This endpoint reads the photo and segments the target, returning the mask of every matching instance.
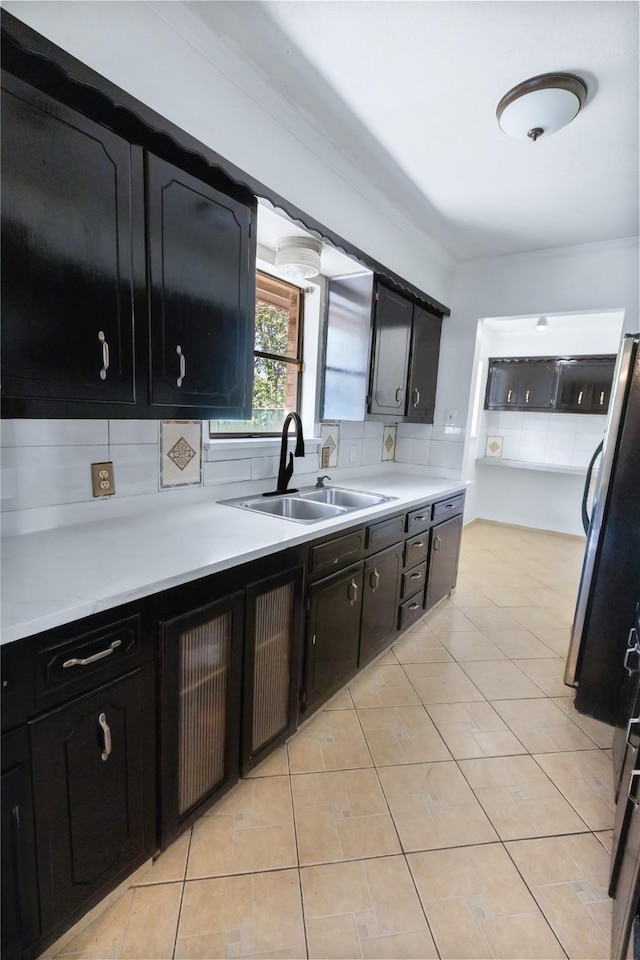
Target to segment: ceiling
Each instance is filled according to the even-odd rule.
[[[305,0],[247,0],[185,3],[202,25],[231,46],[301,117],[301,137],[311,122],[337,148],[352,172],[357,169],[362,189],[380,190],[407,221],[438,241],[457,261],[637,236],[639,203],[638,3],[633,0],[418,0]],[[573,123],[553,136],[534,143],[509,139],[498,128],[494,111],[502,95],[523,79],[552,70],[576,73],[585,79],[589,92],[584,108]]]

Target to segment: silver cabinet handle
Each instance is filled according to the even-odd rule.
[[[416,547],[416,548],[425,546],[424,545],[424,541],[420,540],[416,541],[411,544],[411,547]]]
[[[357,598],[358,590],[358,586],[353,579],[349,585],[348,592],[348,597],[350,601],[350,605],[352,605],[356,602]]]
[[[419,608],[420,606],[420,604],[416,602],[409,605],[408,609],[410,610],[414,610]]]
[[[184,354],[183,354],[181,346],[177,344],[176,348],[176,352],[179,358],[179,375],[175,384],[179,387],[181,387],[186,375],[186,359]]]
[[[63,663],[63,668],[68,668],[76,666],[80,666],[84,667],[109,656],[121,645],[121,640],[114,640],[109,647],[87,658],[71,658]]]
[[[416,516],[413,518],[413,522],[421,522],[428,518],[423,515],[418,515],[420,516]]]
[[[98,338],[102,346],[102,357],[103,365],[100,371],[99,375],[102,380],[106,380],[109,367],[109,346],[103,331],[99,331]]]
[[[404,391],[402,387],[398,387],[396,391],[396,402],[398,403],[402,402],[403,395]]]
[[[629,719],[626,730],[626,743],[632,750],[636,751],[638,748],[631,743],[629,738],[630,738],[632,727],[640,723],[640,717],[633,717]]]
[[[378,589],[380,580],[380,575],[375,567],[371,575],[370,579],[370,583],[373,593]]]
[[[511,402],[512,392],[512,390],[510,389],[507,394],[507,402]]]
[[[422,574],[420,573],[415,573],[410,576],[410,578],[411,580],[422,579]]]
[[[106,718],[106,715],[103,711],[98,718],[98,722],[103,731],[104,741],[104,748],[101,755],[103,761],[107,760],[112,751],[111,731]]]
[[[628,635],[627,648],[624,659],[623,666],[631,676],[636,672],[638,672],[640,665],[640,648],[636,634],[635,627],[632,627]],[[629,659],[631,654],[635,653],[639,658],[634,667],[629,667]]]
[[[414,407],[417,407],[420,401],[420,393],[417,387],[414,391],[413,403]]]
[[[578,397],[577,401],[578,405],[581,405],[583,396],[583,391],[581,390],[578,395]]]
[[[605,404],[604,403],[605,392],[604,391],[600,393],[600,399],[599,404],[601,405]]]
[[[453,509],[454,505],[455,504],[450,503],[448,504],[446,504],[445,509],[448,510]]]
[[[525,403],[527,403],[529,402],[530,394],[530,390],[527,390],[525,396]]]
[[[435,551],[439,550],[442,542],[439,536],[435,536],[433,547]]]

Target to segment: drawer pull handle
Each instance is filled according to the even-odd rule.
[[[630,741],[631,732],[633,726],[640,723],[640,717],[631,717],[628,722],[626,732],[626,743],[632,750],[636,751],[638,747],[633,745]]]
[[[102,380],[106,380],[109,367],[109,346],[103,331],[99,331],[98,338],[102,345],[102,354],[103,364],[99,375]]]
[[[175,384],[179,387],[181,387],[186,375],[186,359],[184,354],[183,354],[181,346],[177,344],[176,352],[179,358],[179,375]]]
[[[411,604],[410,604],[408,608],[410,610],[414,610],[419,608],[420,606],[420,604],[416,602]]]
[[[511,402],[512,392],[512,390],[510,389],[507,394],[507,401],[508,403]]]
[[[101,712],[98,718],[98,722],[103,731],[104,741],[104,748],[101,755],[102,760],[107,761],[112,751],[111,731],[104,712]]]
[[[583,391],[581,390],[578,395],[578,399],[577,401],[578,405],[582,405]]]
[[[420,573],[415,573],[410,576],[410,578],[411,580],[422,579],[422,574]]]
[[[414,407],[418,407],[420,400],[420,393],[418,389],[414,389],[414,399],[413,403]]]
[[[373,593],[378,589],[380,580],[380,575],[375,567],[371,575],[370,579],[370,583]]]
[[[446,504],[445,509],[449,510],[454,508],[454,504],[450,503],[448,504]]]
[[[436,552],[440,549],[442,541],[441,540],[439,536],[436,536],[434,542],[433,547]]]
[[[640,770],[633,770],[630,775],[628,788],[627,795],[628,800],[634,805],[636,811],[640,805],[640,801],[635,798],[631,795],[633,787],[634,778],[640,775]]]
[[[525,396],[525,403],[527,403],[529,402],[530,394],[530,390],[527,390]]]
[[[427,518],[423,515],[420,515],[413,518],[414,523],[415,522],[420,522],[425,520]]]
[[[412,543],[411,546],[416,548],[425,546],[424,545],[424,541],[420,540]]]
[[[604,403],[605,392],[604,391],[600,393],[600,397],[599,404],[601,405],[605,404]]]
[[[358,586],[353,579],[348,588],[348,597],[350,601],[351,606],[356,602],[358,593]]]
[[[87,658],[71,658],[63,663],[63,668],[68,668],[76,666],[80,666],[84,667],[109,656],[121,645],[121,640],[114,640],[109,647]]]

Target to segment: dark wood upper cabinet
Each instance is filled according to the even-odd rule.
[[[407,377],[413,310],[413,304],[398,294],[380,286],[377,292],[373,332],[373,353],[369,413],[380,414],[403,415],[406,403]]]
[[[406,407],[406,415],[408,419],[418,419],[422,422],[432,423],[434,419],[436,390],[442,319],[416,306],[414,307],[411,343],[411,350]]]
[[[251,294],[250,255],[250,212],[247,207],[156,156],[146,154],[147,237],[149,264],[151,332],[151,404],[171,404],[209,408],[211,416],[250,417],[253,361],[253,318],[255,299]]]
[[[189,417],[248,418],[251,410],[255,297],[255,204],[219,190],[220,175],[200,178],[148,152],[110,129],[9,74],[3,74],[2,161],[3,183],[2,248],[2,387],[4,416],[129,417],[174,418],[186,409]],[[174,149],[187,168],[193,165],[193,158]]]
[[[485,399],[485,409],[496,410],[542,411],[588,413],[607,413],[615,364],[615,356],[571,357],[558,358],[540,357],[490,358]]]
[[[3,73],[2,164],[3,186],[2,240],[2,376],[5,396],[53,399],[134,403],[133,294],[132,255],[133,239],[132,176],[141,163],[142,152],[117,135],[13,77]]]

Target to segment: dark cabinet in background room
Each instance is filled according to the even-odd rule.
[[[489,362],[485,400],[485,409],[492,410],[547,411],[559,413],[572,413],[603,414],[607,412],[612,386],[616,357],[611,355],[598,356],[489,358]]]
[[[490,409],[549,410],[553,408],[555,377],[555,361],[533,359],[529,360],[493,360],[489,360],[489,370],[485,408]]]
[[[615,356],[610,358],[565,360],[558,361],[558,387],[556,403],[556,409],[568,412],[607,413],[612,387],[612,383],[615,364]]]

